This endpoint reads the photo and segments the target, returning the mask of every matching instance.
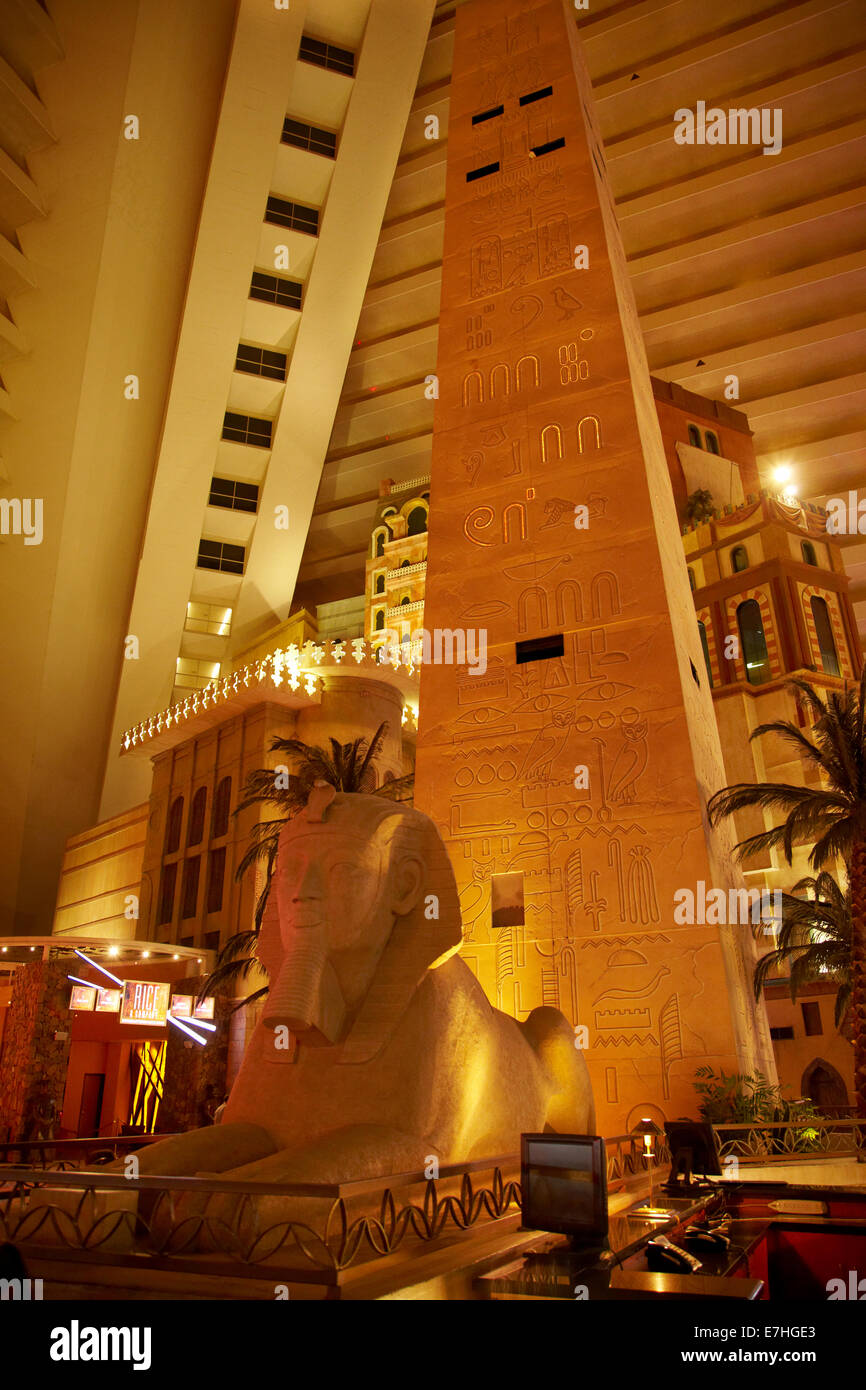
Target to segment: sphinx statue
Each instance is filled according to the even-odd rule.
[[[459,954],[462,932],[456,885],[445,847],[432,820],[412,808],[374,795],[343,794],[321,784],[312,790],[306,808],[282,829],[271,889],[256,951],[271,980],[263,1015],[252,1035],[220,1124],[155,1143],[138,1153],[142,1174],[215,1174],[265,1182],[341,1182],[419,1171],[434,1154],[442,1166],[516,1152],[523,1131],[594,1132],[594,1110],[587,1068],[567,1019],[555,1008],[536,1008],[522,1024],[494,1007]]]

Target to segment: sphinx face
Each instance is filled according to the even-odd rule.
[[[307,1045],[323,1045],[338,1042],[353,1011],[367,991],[394,920],[388,901],[388,868],[381,848],[373,839],[323,824],[314,828],[305,826],[285,835],[277,863],[275,885],[284,956],[278,978],[271,985],[262,1021],[270,1028],[285,1025]]]

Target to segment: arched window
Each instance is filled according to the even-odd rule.
[[[401,568],[408,567],[409,567],[410,563],[408,559],[401,562]]]
[[[379,609],[376,614],[374,627],[376,631],[380,631],[384,629],[384,609]]]
[[[410,603],[410,597],[407,595],[401,599],[401,606],[405,605]]]
[[[380,532],[376,537],[375,542],[375,557],[380,557],[384,556],[384,552],[385,536],[384,532]]]
[[[712,431],[705,431],[705,439],[706,449],[714,455],[720,455],[720,449],[717,435]]]
[[[385,577],[384,573],[381,573],[376,576],[375,585],[375,593],[377,594],[384,593],[385,589]]]
[[[231,798],[231,789],[232,781],[231,777],[225,777],[218,784],[214,800],[214,811],[212,833],[211,838],[218,838],[226,834],[228,830]]]
[[[207,789],[203,787],[198,789],[193,798],[188,826],[187,847],[200,844],[203,838],[207,797]]]
[[[407,527],[407,534],[411,536],[423,534],[427,529],[427,513],[425,508],[421,507],[415,507],[409,512]]]
[[[701,435],[699,429],[694,424],[688,424],[688,441],[691,446],[701,449],[702,445]]]
[[[166,855],[176,853],[179,848],[184,804],[184,798],[179,795],[172,804],[169,813],[167,825],[166,839],[164,852]]]
[[[695,576],[691,567],[688,567],[688,573],[690,588],[694,593],[696,586]]]
[[[759,685],[771,679],[769,655],[762,623],[760,607],[756,600],[750,599],[739,604],[737,610],[737,618],[747,679],[752,685]]]
[[[801,542],[801,550],[803,559],[806,564],[817,567],[818,563],[814,546],[811,541],[806,540]]]
[[[733,573],[741,572],[747,569],[749,564],[748,552],[744,546],[740,545],[735,547],[731,552],[731,565]]]
[[[816,629],[821,658],[821,662],[824,673],[837,677],[841,674],[828,606],[823,598],[812,596],[811,601],[811,607]]]
[[[704,622],[700,620],[698,622],[698,628],[705,661],[710,688],[713,689],[713,678],[706,628]]]
[[[393,506],[387,508],[383,510],[382,515],[383,518],[391,516],[397,515],[397,509]]]

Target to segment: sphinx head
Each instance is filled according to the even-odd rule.
[[[315,788],[306,809],[282,830],[268,908],[257,951],[270,976],[270,987],[262,1021],[267,1027],[286,1026],[308,1046],[351,1041],[364,1052],[385,1038],[427,970],[441,963],[460,946],[459,908],[453,876],[441,838],[429,818],[405,806],[373,795],[345,794]]]

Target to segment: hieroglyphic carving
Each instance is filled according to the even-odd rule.
[[[518,360],[515,371],[516,379],[516,386],[518,390],[524,389],[524,382],[521,377],[521,367],[525,364],[532,364],[533,382],[531,384],[538,388],[541,384],[540,365],[538,357],[533,354],[526,354]],[[529,375],[529,367],[525,367],[525,375]]]
[[[556,587],[554,597],[557,622],[560,627],[583,622],[583,600],[581,588],[577,580],[571,579],[560,580]],[[571,612],[569,617],[569,608]]]
[[[544,301],[537,295],[529,294],[520,296],[513,301],[509,309],[512,314],[519,315],[522,320],[521,327],[525,330],[539,317],[544,313]]]
[[[495,541],[479,539],[473,532],[477,530],[487,530],[494,522],[495,514],[492,508],[486,505],[481,505],[472,509],[464,519],[463,526],[464,535],[472,543],[481,547],[490,547],[494,545]]]
[[[506,396],[510,395],[511,391],[511,373],[509,363],[498,363],[490,370],[490,395],[491,399],[495,398],[498,394],[497,387],[498,380],[502,380],[503,388],[502,394]],[[499,372],[503,374],[501,378],[498,377]]]
[[[601,874],[596,870],[592,870],[589,875],[590,883],[590,900],[584,903],[584,912],[593,919],[593,930],[597,932],[601,930],[602,924],[602,914],[608,905],[607,900],[598,894],[598,882]]]
[[[533,354],[523,354],[513,370],[510,362],[496,362],[490,369],[488,378],[489,388],[486,397],[484,377],[481,371],[476,368],[465,376],[461,392],[461,402],[464,407],[474,404],[484,404],[486,398],[509,397],[512,391],[512,378],[516,390],[521,391],[542,385],[539,359]],[[503,431],[501,443],[506,438]]]
[[[572,936],[576,930],[578,906],[583,904],[583,879],[582,852],[580,848],[576,848],[567,859],[565,866],[565,890],[568,913],[567,917],[568,935]]]
[[[479,472],[484,462],[484,454],[480,451],[476,451],[466,457],[462,460],[470,485],[474,485]]]
[[[659,920],[659,913],[649,847],[645,845],[631,847],[627,879],[628,893],[629,916],[632,923],[639,921],[645,925]]]
[[[588,415],[579,421],[577,427],[577,433],[578,449],[581,455],[584,451],[583,427],[588,424],[593,426],[593,434],[590,436],[588,431],[588,437],[594,438],[594,448],[599,450],[602,446],[601,425],[599,418],[594,415]]]
[[[476,351],[492,345],[492,329],[484,324],[484,319],[481,314],[474,314],[466,318],[466,345],[467,351]]]
[[[597,621],[602,621],[606,618],[617,616],[621,613],[621,604],[619,582],[617,575],[611,571],[602,571],[593,576],[591,583],[591,604],[593,618]],[[608,601],[608,612],[605,613],[603,600],[606,594]]]
[[[646,768],[648,760],[648,721],[632,706],[620,714],[620,726],[624,741],[615,758],[608,783],[609,800],[614,803],[630,803],[636,799],[636,784]]]
[[[462,389],[462,402],[465,407],[472,403],[472,384],[477,381],[477,403],[484,403],[484,381],[480,371],[474,370],[465,376]]]
[[[555,423],[550,423],[542,428],[540,435],[541,454],[543,463],[548,462],[550,450],[555,446],[557,460],[563,460],[563,449],[562,432],[560,426]]]
[[[560,313],[559,322],[570,320],[583,308],[582,302],[577,299],[569,292],[558,286],[553,289],[552,296],[555,304]]]
[[[517,512],[520,537],[521,542],[526,539],[526,509],[523,503],[511,503],[503,509],[502,526],[503,542],[507,544],[511,540],[508,517],[511,512]]]
[[[620,922],[626,922],[626,902],[623,875],[621,844],[619,838],[613,838],[608,842],[607,861],[609,867],[614,867],[616,871]]]
[[[560,215],[541,224],[538,228],[538,252],[540,277],[545,277],[571,269],[573,252],[568,219],[565,215]]]
[[[539,627],[543,629],[549,627],[548,600],[545,589],[540,585],[536,584],[525,589],[519,596],[517,605],[518,631],[522,633],[529,629],[528,614],[529,602],[531,598],[537,599],[538,607],[538,623],[533,623],[534,628]]]
[[[659,1022],[661,1041],[661,1065],[664,1099],[670,1099],[670,1069],[673,1062],[683,1058],[682,1037],[678,995],[674,992],[660,1011]]]
[[[578,357],[578,343],[571,341],[558,347],[558,358],[560,369],[560,381],[562,385],[574,384],[581,380],[587,380],[589,376],[589,364],[587,360]],[[580,426],[578,426],[578,435],[579,437]]]

